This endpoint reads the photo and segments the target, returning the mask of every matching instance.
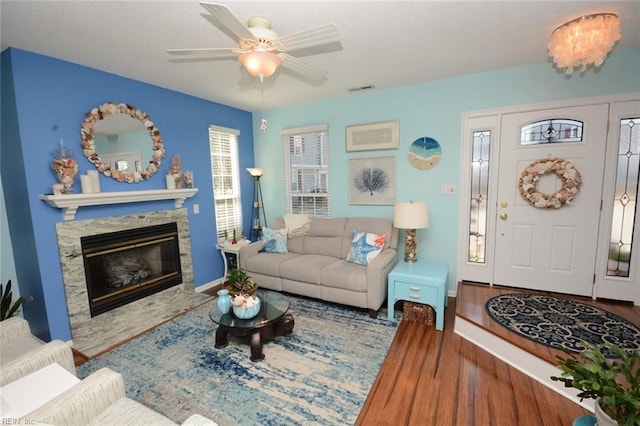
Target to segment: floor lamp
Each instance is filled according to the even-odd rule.
[[[426,202],[415,202],[411,201],[407,202],[396,203],[394,210],[394,226],[399,229],[406,229],[405,244],[405,252],[404,261],[412,263],[417,261],[417,229],[427,228],[429,226],[428,211],[428,206]]]
[[[252,239],[254,231],[256,234],[256,239],[259,240],[262,238],[262,227],[267,225],[265,212],[264,211],[262,200],[263,200],[261,191],[260,178],[264,175],[264,170],[261,168],[247,168],[247,170],[254,179],[253,201],[250,225],[251,226],[250,239]],[[262,223],[260,218],[262,211]]]

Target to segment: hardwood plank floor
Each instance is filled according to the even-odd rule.
[[[491,320],[485,313],[484,305],[489,298],[498,294],[520,292],[519,289],[460,284],[458,298],[450,298],[445,315],[445,327],[443,332],[437,332],[434,328],[403,321],[400,326],[375,382],[357,420],[356,425],[498,425],[571,425],[575,418],[589,413],[584,409],[454,333],[453,328],[456,313],[542,358],[555,362],[554,354],[562,354],[509,332]],[[627,319],[635,324],[640,324],[640,306],[573,298],[584,303],[593,304]]]

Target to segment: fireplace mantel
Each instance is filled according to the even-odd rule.
[[[188,188],[186,189],[130,191],[93,193],[85,194],[40,195],[40,199],[44,201],[52,207],[61,209],[62,211],[64,220],[74,220],[78,208],[84,206],[88,206],[112,204],[175,199],[175,209],[181,208],[185,200],[195,195],[198,190],[197,188]]]

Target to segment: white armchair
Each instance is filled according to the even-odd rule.
[[[12,317],[0,323],[0,387],[53,363],[57,363],[72,374],[76,375],[75,365],[72,351],[70,346],[58,339],[48,343],[43,342],[31,334],[28,322],[20,317]]]
[[[175,426],[176,424],[164,416],[125,396],[124,383],[121,375],[107,368],[102,368],[36,410],[26,415],[24,419],[54,425],[134,425]],[[200,415],[195,414],[186,419],[182,426],[216,426],[218,424]]]

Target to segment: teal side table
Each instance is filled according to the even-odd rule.
[[[444,314],[447,301],[447,284],[448,264],[437,262],[418,261],[413,263],[399,262],[388,275],[388,318],[392,319],[394,315],[394,306],[396,301],[401,300],[430,305],[435,310],[437,330],[443,330],[444,324]]]

